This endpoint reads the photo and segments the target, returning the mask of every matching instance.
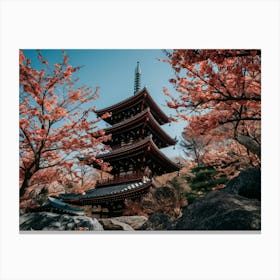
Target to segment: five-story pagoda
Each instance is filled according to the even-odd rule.
[[[109,162],[112,168],[111,174],[111,178],[98,180],[94,189],[88,191],[83,195],[69,194],[61,195],[61,199],[74,204],[85,205],[92,205],[98,215],[116,216],[122,214],[125,199],[136,199],[148,191],[152,184],[152,177],[155,175],[160,175],[180,170],[179,166],[172,161],[161,152],[160,149],[177,143],[160,126],[168,122],[168,118],[165,114],[154,101],[146,88],[141,89],[141,70],[138,61],[135,73],[134,95],[118,103],[103,109],[96,112],[98,116],[102,116],[105,112],[111,112],[110,117],[105,120],[111,126],[105,130],[106,134],[111,134],[111,139],[107,144],[112,147],[110,151],[97,156],[97,158],[105,162]],[[98,168],[98,164],[93,164],[94,168]]]

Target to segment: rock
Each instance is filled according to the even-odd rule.
[[[127,224],[133,228],[135,230],[137,230],[141,228],[144,223],[148,220],[148,218],[143,216],[123,216],[114,218],[113,219],[123,223]]]
[[[172,228],[173,226],[174,219],[169,216],[169,215],[161,213],[153,213],[149,218],[147,222],[141,227],[141,230],[167,230]]]
[[[229,181],[223,191],[242,196],[249,198],[254,198],[260,200],[261,200],[261,173],[260,169],[254,168],[250,168],[245,170],[244,170],[236,177]]]
[[[140,229],[142,226],[147,220],[147,218],[143,216],[122,216],[118,217],[110,218],[105,218],[99,219],[99,221],[103,226],[105,230],[120,230],[131,231]]]
[[[37,213],[28,213],[21,215],[19,220],[20,224],[20,230],[54,230],[58,231],[71,230],[85,230],[102,231],[103,229],[102,225],[95,219],[90,218],[85,216],[71,216],[66,214],[62,215],[54,213],[46,212],[39,212]]]
[[[246,198],[241,196],[221,191],[212,191],[204,197],[196,199],[191,205],[185,208],[181,217],[173,228],[177,230],[261,230],[261,208],[260,201]]]
[[[130,231],[134,231],[134,229],[129,225],[125,223],[119,221],[115,218],[102,218],[104,219],[99,219],[99,221],[102,225],[105,231],[106,230],[119,230]]]

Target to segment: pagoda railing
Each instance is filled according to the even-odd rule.
[[[143,172],[137,172],[135,173],[129,174],[125,174],[117,177],[102,179],[97,180],[96,184],[96,188],[105,186],[117,184],[129,182],[138,180],[142,179],[144,175]]]
[[[111,146],[111,151],[115,151],[120,149],[124,149],[130,146],[131,145],[135,145],[141,142],[143,142],[147,140],[147,137],[149,137],[152,138],[152,135],[151,134],[146,137],[144,138],[142,138],[138,140],[134,140],[131,142],[125,143],[121,145],[117,145]]]

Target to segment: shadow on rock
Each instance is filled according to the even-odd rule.
[[[223,191],[234,194],[238,194],[238,195],[246,197],[246,198],[255,199],[261,200],[261,173],[260,169],[254,168],[250,168],[245,170],[244,170],[236,177],[229,181]]]
[[[147,222],[142,225],[141,230],[166,230],[171,229],[174,225],[175,219],[166,214],[160,213],[153,213],[149,218]]]
[[[261,208],[260,201],[256,200],[251,200],[247,198],[225,192],[217,191],[213,191],[204,197],[195,200],[195,202],[185,209],[182,216],[178,221],[173,229],[178,230],[261,230]]]

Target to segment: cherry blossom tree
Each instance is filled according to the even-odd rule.
[[[191,125],[188,125],[184,130],[182,134],[182,138],[183,138],[180,144],[188,159],[196,163],[197,166],[200,166],[204,164],[204,159],[207,153],[211,143],[214,139],[209,135],[197,135],[196,131],[193,129]]]
[[[191,136],[198,139],[202,137],[211,137],[222,140],[226,140],[225,144],[218,147],[219,153],[223,148],[226,153],[235,147],[234,153],[242,150],[241,154],[246,155],[255,164],[260,164],[261,151],[261,50],[174,50],[171,52],[166,52],[168,59],[163,60],[170,64],[174,70],[175,75],[170,81],[174,87],[177,93],[172,95],[165,87],[164,92],[169,98],[167,105],[176,111],[176,118],[180,118],[187,121],[190,126]],[[213,148],[212,159],[219,154]],[[208,162],[210,159],[210,153],[208,153]]]
[[[43,57],[41,52],[38,50],[38,58],[42,65],[41,69],[34,69],[30,60],[25,56],[23,51],[19,52],[19,71],[20,91],[19,122],[20,180],[20,197],[23,197],[29,187],[33,184],[45,181],[49,184],[53,179],[63,184],[68,180],[78,180],[80,175],[77,167],[80,157],[85,156],[91,161],[96,161],[105,171],[111,168],[101,161],[95,158],[97,153],[107,148],[103,143],[107,141],[110,136],[106,136],[103,130],[98,128],[98,122],[109,116],[106,114],[100,118],[95,118],[95,112],[94,101],[98,96],[98,87],[94,90],[84,86],[78,87],[78,79],[75,78],[75,73],[81,68],[70,66],[68,57],[64,51],[62,53],[62,61],[53,65],[49,65],[48,61]]]
[[[236,175],[243,169],[250,166],[254,166],[258,167],[260,163],[257,157],[252,153],[248,152],[247,148],[236,141],[234,139],[228,138],[228,132],[223,126],[223,130],[219,131],[220,127],[210,133],[205,135],[198,135],[191,122],[184,130],[182,134],[183,141],[182,139],[181,145],[189,161],[194,162],[196,166],[212,166],[219,172],[225,174],[229,179]]]

